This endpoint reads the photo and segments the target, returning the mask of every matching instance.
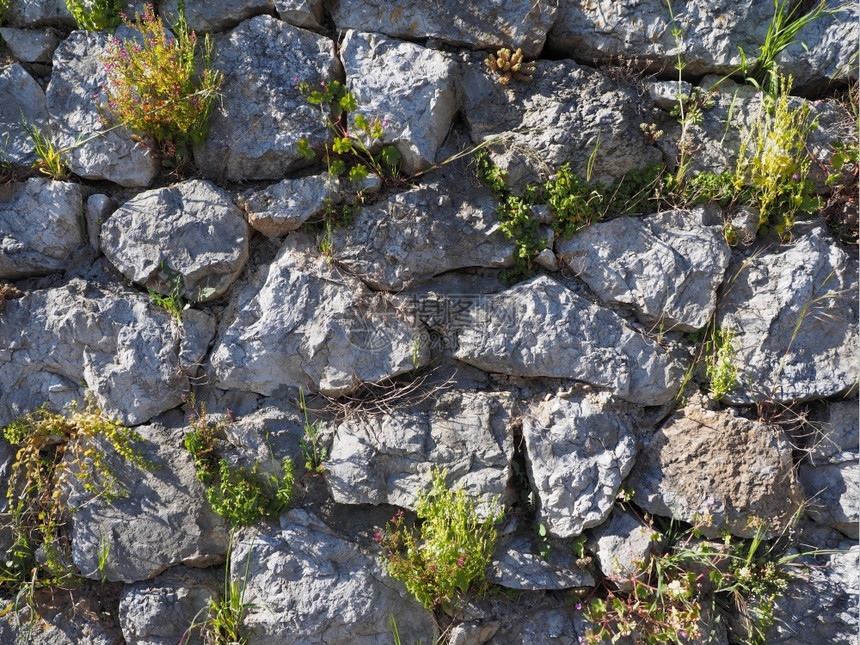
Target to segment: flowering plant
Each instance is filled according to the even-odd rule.
[[[107,100],[101,106],[106,121],[117,121],[134,132],[151,136],[164,155],[181,161],[190,143],[202,143],[208,133],[206,124],[211,111],[212,102],[223,79],[222,74],[211,67],[212,44],[208,36],[204,39],[202,72],[196,73],[195,57],[198,41],[195,33],[190,31],[182,13],[175,28],[175,37],[166,29],[160,17],[155,16],[152,4],[146,4],[142,15],[138,14],[133,22],[122,14],[124,24],[139,33],[139,37],[122,41],[116,37],[111,38],[102,57],[107,78],[103,90]]]

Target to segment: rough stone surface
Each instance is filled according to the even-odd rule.
[[[248,226],[229,194],[208,181],[190,180],[168,187],[140,193],[118,208],[102,226],[100,239],[101,247],[107,258],[130,280],[163,294],[171,293],[173,274],[181,276],[181,295],[191,301],[208,300],[222,295],[241,271],[248,257]]]
[[[503,497],[510,474],[509,462],[513,451],[513,436],[510,428],[512,399],[504,393],[451,393],[443,393],[430,409],[347,420],[337,428],[326,468],[326,479],[335,502],[353,504],[390,504],[413,509],[418,494],[430,488],[432,468],[446,469],[448,484],[463,486],[469,497],[479,503],[478,511],[487,516]]]
[[[375,148],[388,144],[394,144],[402,154],[401,163],[406,174],[413,174],[430,166],[436,161],[437,151],[447,135],[459,105],[456,96],[456,78],[459,70],[455,61],[441,53],[416,44],[396,40],[377,34],[356,32],[349,30],[341,43],[340,54],[345,69],[348,88],[358,103],[358,109],[349,115],[352,122],[358,114],[370,121],[376,117],[385,123],[382,138],[373,144]]]
[[[702,527],[703,534],[716,538],[723,529],[741,537],[752,537],[757,529],[748,522],[754,518],[767,520],[767,534],[777,534],[786,528],[803,500],[803,491],[796,479],[792,462],[791,445],[781,430],[750,420],[688,406],[673,416],[670,421],[646,440],[626,485],[634,491],[634,501],[650,513],[692,522],[695,515],[712,515],[712,525]]]
[[[311,147],[321,147],[329,136],[318,107],[310,105],[294,87],[298,82],[334,81],[340,67],[334,53],[334,44],[331,40],[267,16],[258,16],[241,24],[234,30],[216,38],[214,66],[226,74],[220,92],[223,98],[215,103],[209,122],[210,135],[202,147],[195,148],[195,157],[201,170],[210,178],[237,181],[249,179],[281,179],[285,173],[309,165],[297,152],[298,140],[305,138]]]
[[[158,172],[159,163],[143,143],[136,140],[123,128],[109,130],[99,115],[95,95],[103,102],[105,97],[101,94],[101,86],[107,79],[100,56],[106,46],[108,35],[102,32],[75,31],[61,43],[54,54],[51,81],[46,92],[47,108],[58,147],[70,147],[66,159],[71,171],[82,178],[96,180],[105,179],[126,187],[144,187],[150,184]],[[79,140],[92,137],[91,141],[79,146],[73,145]],[[93,136],[104,130],[103,136]]]
[[[14,168],[24,170],[37,161],[33,144],[22,124],[22,118],[29,124],[37,128],[44,134],[48,134],[46,129],[48,118],[45,93],[32,77],[20,64],[14,63],[0,70],[0,163],[9,164]]]
[[[396,194],[384,202],[361,209],[350,227],[333,231],[330,251],[337,262],[377,289],[397,290],[453,269],[477,266],[490,267],[511,266],[514,261],[515,245],[498,230],[498,217],[495,211],[496,202],[487,189],[453,177],[443,177],[409,191]]]
[[[774,3],[764,0],[718,1],[693,0],[673,7],[675,24],[665,4],[655,0],[619,3],[607,0],[589,3],[560,3],[558,19],[549,35],[548,44],[555,51],[587,60],[598,61],[621,57],[634,57],[654,68],[670,68],[677,62],[678,48],[673,32],[675,26],[681,30],[681,55],[687,74],[732,73],[741,63],[741,47],[749,60],[755,58],[765,38],[774,10]],[[782,73],[792,74],[800,84],[836,75],[838,69],[846,64],[854,52],[849,44],[857,41],[857,22],[853,8],[837,17],[821,19],[801,29],[796,38],[797,42],[778,58]],[[801,57],[802,41],[811,50]],[[837,2],[828,2],[834,8]]]
[[[102,225],[116,208],[116,204],[109,196],[102,194],[94,194],[87,199],[84,212],[89,245],[95,251],[99,251],[99,237]]]
[[[859,625],[857,598],[860,591],[860,563],[858,559],[860,548],[855,543],[848,551],[820,557],[825,566],[809,557],[799,560],[805,564],[811,565],[800,579],[791,584],[783,596],[776,600],[774,610],[775,624],[767,636],[767,643],[775,645],[819,645],[823,643],[843,645],[856,645]]]
[[[329,173],[294,179],[287,179],[261,190],[242,197],[238,202],[247,215],[249,224],[256,230],[270,237],[278,237],[300,228],[307,220],[323,211],[327,199],[339,201],[339,183],[332,179]]]
[[[54,26],[74,26],[74,20],[68,10],[64,0],[15,0],[8,3],[8,9],[3,22],[15,27],[37,27],[49,25]]]
[[[43,274],[63,269],[68,263],[73,253],[83,242],[81,233],[82,223],[82,195],[79,185],[31,177],[26,183],[14,183],[0,186],[0,278],[11,279]]]
[[[402,585],[383,573],[381,564],[354,544],[337,536],[312,515],[296,508],[281,519],[281,529],[265,534],[243,533],[231,559],[233,579],[245,579],[245,565],[249,561],[245,600],[253,606],[246,615],[245,623],[254,633],[248,645],[383,645],[391,640],[390,615],[396,617],[403,642],[414,642],[419,638],[433,633],[434,623],[430,615],[405,590]]]
[[[780,402],[832,396],[850,388],[858,380],[858,265],[818,226],[804,232],[798,231],[795,243],[750,258],[739,257],[730,264],[727,275],[736,277],[721,300],[717,314],[717,324],[722,329],[731,329],[735,334],[733,345],[737,352],[737,386],[726,395],[729,403],[751,403],[762,397],[771,397]]]
[[[407,0],[342,0],[333,7],[332,17],[339,31],[349,28],[367,32],[378,32],[407,40],[435,38],[449,44],[465,46],[473,49],[522,48],[526,56],[533,57],[540,53],[547,34],[556,17],[555,3],[535,3],[530,0],[511,0],[505,3],[495,2],[479,11],[466,7],[458,0],[435,3],[414,3]]]
[[[60,41],[58,34],[52,29],[35,30],[8,28],[0,28],[0,37],[9,49],[12,55],[19,61],[29,63],[50,63],[54,52]]]
[[[187,309],[182,313],[183,333],[180,344],[179,358],[183,371],[190,377],[197,376],[202,367],[209,345],[217,332],[217,319],[203,311],[192,309]]]
[[[227,549],[229,530],[222,518],[214,513],[206,500],[203,484],[197,480],[192,455],[182,446],[186,430],[178,413],[166,426],[159,423],[136,428],[145,441],[134,446],[156,467],[148,471],[128,464],[113,451],[108,441],[100,436],[94,442],[94,447],[105,452],[107,466],[130,495],[109,502],[86,491],[75,477],[70,478],[69,506],[76,508],[72,533],[72,555],[74,563],[85,577],[99,579],[102,573],[107,580],[129,583],[149,579],[176,564],[203,566],[223,561]],[[99,550],[104,542],[110,545],[110,554],[103,571],[99,571]]]
[[[663,329],[690,332],[704,327],[716,307],[716,293],[729,262],[730,250],[723,237],[721,219],[715,214],[709,214],[704,207],[697,207],[693,212],[669,211],[642,219],[620,218],[590,226],[557,246],[558,256],[586,283],[604,304],[622,304],[632,306],[638,318],[645,324],[659,326]]]
[[[532,406],[523,421],[523,439],[525,443],[527,471],[539,503],[537,520],[545,524],[550,534],[561,538],[578,536],[585,529],[602,524],[609,515],[623,480],[633,466],[636,454],[635,440],[632,433],[632,418],[624,406],[614,405],[609,394],[572,395],[569,399],[556,398]]]
[[[325,19],[324,12],[323,0],[275,0],[274,4],[280,19],[296,26],[311,29],[320,29]]]
[[[652,551],[658,544],[651,538],[655,530],[643,524],[642,520],[615,507],[608,520],[602,524],[590,530],[586,545],[593,554],[602,573],[624,591],[632,591],[634,583],[638,580],[643,568],[647,565]]]
[[[554,174],[562,164],[569,162],[573,172],[582,177],[586,176],[590,157],[595,149],[592,180],[609,183],[631,171],[662,160],[658,150],[646,142],[638,126],[642,119],[637,114],[638,97],[632,91],[619,88],[600,73],[567,60],[537,62],[533,82],[512,81],[507,85],[502,85],[484,63],[483,56],[475,54],[462,67],[463,109],[472,138],[476,143],[502,135],[498,146],[489,148],[493,161],[506,170],[509,185],[520,190],[528,183],[544,181]],[[594,100],[595,95],[601,97],[598,105]]]
[[[181,403],[181,394],[188,389],[188,382],[179,367],[179,330],[167,313],[152,306],[146,296],[120,289],[112,293],[77,278],[62,287],[36,291],[5,304],[0,317],[0,427],[46,402],[52,409],[63,409],[73,400],[85,401],[85,388],[95,396],[99,406],[109,416],[127,424],[139,424]]]
[[[306,237],[291,236],[267,271],[237,296],[235,317],[222,325],[211,359],[218,388],[249,390],[268,395],[284,385],[336,395],[352,391],[363,382],[377,381],[412,369],[427,362],[426,349],[415,344],[421,332],[415,324],[407,321],[384,295],[372,293],[357,280],[341,275],[315,252],[314,243]]]
[[[543,559],[535,550],[530,539],[524,536],[516,536],[508,538],[501,538],[498,542],[487,572],[487,580],[511,589],[536,590],[561,589],[588,587],[595,585],[594,579],[587,569],[577,566],[575,555],[569,544],[550,542],[547,560]]]
[[[192,631],[188,640],[181,640],[191,625],[200,623],[210,600],[219,600],[223,583],[212,570],[193,569],[182,566],[176,566],[153,579],[129,584],[123,590],[119,606],[119,617],[124,638],[128,645],[175,645],[181,642],[185,645],[200,645],[201,641],[197,636],[197,630]]]
[[[234,27],[242,21],[257,15],[270,12],[273,6],[273,0],[185,0],[185,15],[189,28],[199,34],[222,31]],[[166,0],[159,5],[159,15],[168,17],[168,24],[173,24],[178,13],[179,0]]]
[[[617,315],[606,309],[593,305],[558,282],[545,276],[539,276],[497,295],[484,297],[473,311],[471,320],[459,332],[456,358],[487,371],[530,377],[549,377],[574,379],[607,389],[619,398],[646,405],[659,405],[672,399],[683,375],[683,368],[655,343],[630,330]]]

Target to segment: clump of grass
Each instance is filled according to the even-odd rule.
[[[404,513],[399,511],[376,537],[382,549],[388,572],[404,583],[407,589],[428,609],[443,606],[455,609],[461,596],[471,591],[479,593],[486,589],[485,570],[492,554],[497,533],[495,526],[504,513],[499,509],[492,512],[487,519],[481,520],[477,513],[474,501],[470,500],[461,486],[450,490],[445,483],[445,471],[433,470],[431,491],[419,495],[416,507],[420,525],[413,529],[406,525]]]

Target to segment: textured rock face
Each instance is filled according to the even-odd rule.
[[[228,193],[207,181],[191,180],[169,187],[141,193],[117,209],[101,228],[101,247],[108,259],[130,280],[164,294],[170,294],[173,285],[170,281],[174,275],[181,276],[181,295],[191,301],[208,300],[222,295],[242,269],[248,256],[248,226]]]
[[[8,12],[4,18],[4,22],[16,27],[36,27],[45,25],[58,26],[74,26],[74,20],[68,10],[64,0],[19,0],[8,3]]]
[[[205,33],[222,31],[236,26],[241,21],[256,15],[267,13],[272,10],[273,0],[185,0],[185,15],[189,28],[198,33]],[[167,18],[167,24],[173,24],[178,13],[179,0],[166,0],[159,5],[159,14]]]
[[[549,553],[546,560],[535,554],[531,540],[523,535],[499,539],[487,573],[487,579],[491,582],[513,589],[533,590],[579,588],[594,585],[594,579],[587,569],[577,565],[575,555],[569,545],[561,543],[549,543]]]
[[[436,161],[436,153],[449,131],[453,117],[459,106],[455,93],[455,83],[458,66],[453,60],[438,52],[410,43],[399,41],[376,34],[347,31],[341,46],[341,56],[346,74],[348,88],[360,107],[349,115],[352,120],[359,114],[369,120],[379,118],[385,123],[383,136],[376,145],[394,144],[402,154],[401,163],[406,173],[413,174],[430,166]]]
[[[241,24],[234,30],[216,39],[214,66],[226,74],[220,91],[223,99],[216,102],[209,123],[210,135],[203,146],[195,149],[195,158],[204,174],[210,178],[237,181],[249,179],[281,179],[285,172],[309,165],[297,152],[298,140],[305,138],[311,147],[321,147],[328,137],[325,123],[317,107],[310,105],[295,87],[298,82],[333,81],[340,68],[334,53],[334,44],[331,40],[289,25],[268,16],[259,16]]]
[[[108,36],[101,32],[76,31],[60,44],[54,54],[53,63],[54,71],[46,93],[47,107],[51,126],[57,136],[55,143],[58,147],[70,147],[66,159],[71,171],[82,178],[96,180],[106,179],[125,187],[146,187],[153,181],[159,169],[158,162],[143,143],[135,140],[124,128],[110,129],[103,123],[97,108],[98,102],[95,97],[102,101],[101,86],[107,79],[100,56],[106,45]],[[73,145],[80,139],[91,139],[81,146]],[[131,32],[120,32],[117,36],[128,38]],[[103,131],[101,136],[92,136]]]
[[[646,405],[659,405],[672,399],[684,369],[655,344],[629,329],[616,314],[591,304],[551,278],[540,276],[497,295],[483,298],[472,313],[471,321],[459,332],[459,344],[454,354],[458,359],[488,371],[530,377],[549,377],[575,379],[607,389],[619,398]],[[539,336],[534,333],[535,328],[543,331]]]
[[[635,459],[635,440],[632,434],[632,420],[622,407],[615,407],[607,394],[573,396],[569,399],[555,399],[533,406],[523,422],[523,438],[525,443],[529,476],[539,500],[538,520],[545,523],[550,534],[561,538],[577,536],[586,528],[601,524],[609,515],[624,478],[630,471]]]
[[[190,645],[197,645],[201,642],[196,633],[192,630],[187,641],[182,640],[192,624],[199,623],[210,601],[217,601],[220,596],[219,592],[223,587],[223,580],[218,580],[212,571],[177,566],[151,580],[130,584],[125,587],[120,599],[119,616],[125,641],[130,645],[174,645],[181,642]]]
[[[22,124],[22,119],[32,126],[44,133],[48,118],[45,93],[21,65],[15,63],[0,70],[0,163],[8,164],[17,169],[26,169],[37,160],[32,142]]]
[[[352,391],[362,382],[375,381],[413,369],[427,361],[426,350],[417,344],[421,330],[405,318],[385,296],[373,294],[358,281],[342,275],[316,255],[310,240],[299,236],[289,238],[264,277],[264,282],[250,285],[238,295],[236,317],[220,330],[211,358],[218,388],[249,390],[269,395],[282,386],[296,387],[301,384],[305,389],[335,395]]]
[[[321,27],[325,19],[324,13],[323,0],[275,0],[275,7],[281,20],[300,27],[311,29],[317,29]]]
[[[613,2],[609,0],[601,0],[591,3],[560,3],[558,19],[549,35],[548,43],[552,49],[583,59],[598,61],[620,56],[636,57],[656,68],[667,68],[676,63],[678,47],[672,29],[681,29],[681,57],[686,65],[685,72],[694,74],[734,72],[741,63],[740,47],[749,59],[757,57],[774,13],[774,4],[765,0],[753,0],[708,2],[696,0],[673,7],[675,22],[666,5],[656,0]],[[834,77],[841,66],[845,65],[853,53],[844,47],[846,43],[856,41],[857,28],[852,9],[844,14],[810,23],[798,33],[797,42],[778,58],[784,72],[792,74],[800,85],[825,77]],[[806,52],[800,43],[805,43],[810,51]]]
[[[197,480],[192,456],[182,445],[185,433],[179,417],[179,424],[168,428],[157,424],[137,428],[145,442],[134,445],[155,468],[143,470],[122,460],[103,437],[98,437],[95,447],[108,455],[105,461],[110,471],[116,475],[122,488],[134,494],[109,503],[85,490],[77,478],[70,478],[69,506],[76,509],[72,534],[72,556],[75,564],[84,576],[99,580],[99,551],[104,542],[110,545],[110,555],[102,573],[107,580],[133,582],[149,579],[176,564],[204,566],[222,561],[228,545],[228,529],[221,517],[213,512],[206,501],[203,485]]]
[[[730,250],[723,237],[721,221],[716,214],[708,214],[702,206],[690,213],[669,211],[642,219],[620,218],[590,226],[570,239],[557,245],[557,254],[597,295],[604,304],[622,304],[631,306],[639,319],[645,324],[659,326],[663,329],[689,332],[704,327],[716,307],[716,291],[722,280],[729,262]]]
[[[350,28],[368,32],[378,32],[407,40],[434,38],[453,45],[460,45],[475,49],[486,49],[504,47],[516,48],[521,47],[526,55],[534,57],[541,51],[547,34],[555,19],[557,10],[554,2],[535,3],[530,0],[513,0],[503,3],[495,2],[479,11],[460,0],[449,0],[437,3],[414,3],[407,0],[342,0],[333,7],[332,17],[339,30]]]
[[[179,365],[179,330],[166,312],[153,308],[146,296],[123,290],[112,293],[79,280],[74,280],[65,286],[36,292],[5,304],[0,318],[3,323],[0,327],[0,427],[44,402],[54,409],[63,409],[73,400],[85,401],[85,388],[94,394],[100,408],[111,417],[127,424],[139,424],[181,403],[181,394],[188,389],[188,382]]]
[[[661,160],[658,150],[647,143],[638,127],[637,98],[633,92],[620,89],[601,74],[567,60],[537,62],[534,80],[530,82],[513,81],[507,86],[500,84],[497,76],[485,67],[484,56],[474,55],[462,68],[463,109],[472,139],[477,142],[502,135],[499,146],[490,148],[492,159],[507,171],[508,184],[520,190],[527,184],[546,180],[563,164],[569,162],[572,171],[582,177],[586,177],[589,158],[594,150],[593,180],[609,183],[631,171]],[[594,102],[593,96],[600,96],[599,108]]]
[[[81,233],[82,223],[82,196],[80,187],[76,184],[33,178],[24,183],[14,183],[0,186],[0,278],[13,279],[43,274],[62,269],[67,265],[74,252],[83,242]]]
[[[694,516],[711,515],[712,524],[701,528],[705,535],[716,538],[722,529],[742,537],[752,537],[757,529],[748,523],[756,518],[767,521],[768,534],[777,534],[786,528],[803,500],[803,491],[795,476],[791,456],[791,446],[781,430],[756,422],[722,413],[686,407],[645,442],[626,486],[634,490],[634,501],[649,512],[694,523]]]
[[[334,199],[339,193],[338,184],[327,174],[318,175],[291,180],[284,180],[263,190],[254,192],[240,200],[240,205],[247,214],[249,223],[253,228],[270,237],[278,237],[300,228],[303,223],[323,211],[327,199]]]
[[[652,552],[658,545],[652,537],[654,530],[646,525],[638,518],[615,507],[607,521],[591,530],[586,544],[589,550],[594,554],[601,572],[622,590],[631,592],[635,583],[641,576],[642,569],[647,565]]]
[[[394,195],[385,202],[361,209],[351,227],[334,231],[331,241],[332,253],[337,262],[377,289],[397,290],[450,270],[474,266],[493,267],[511,266],[514,261],[515,245],[497,230],[496,202],[487,189],[462,181],[452,184],[443,180],[422,185],[412,190]],[[446,249],[446,253],[439,253],[440,248]]]
[[[462,485],[469,497],[479,503],[479,512],[488,515],[504,495],[510,472],[509,460],[513,450],[513,440],[510,428],[512,399],[504,394],[452,393],[442,394],[430,410],[423,412],[409,412],[349,420],[339,426],[334,436],[330,458],[326,463],[326,479],[335,502],[353,504],[390,504],[413,509],[418,495],[428,489],[432,479],[431,468],[446,469],[449,485]]]
[[[0,28],[0,37],[8,47],[14,58],[22,62],[35,63],[50,63],[53,53],[60,41],[58,36],[52,29],[38,30],[7,28]]]
[[[845,552],[820,557],[823,562],[806,557],[801,560],[802,564],[812,565],[801,574],[801,578],[790,585],[785,595],[776,601],[774,612],[774,625],[767,636],[767,642],[776,645],[818,645],[823,642],[845,644],[856,643],[858,622],[857,615],[857,596],[860,591],[860,563],[858,559],[860,548],[855,544]]]
[[[281,530],[257,537],[249,532],[243,533],[231,559],[234,579],[245,579],[245,565],[249,562],[245,600],[255,607],[248,611],[246,624],[254,633],[248,645],[381,645],[391,639],[390,615],[396,616],[401,638],[407,642],[414,642],[422,635],[433,633],[434,624],[430,615],[413,599],[407,595],[405,589],[382,571],[378,561],[365,553],[354,544],[338,537],[314,517],[301,510],[294,510],[282,519]]]
[[[737,258],[728,269],[727,276],[737,276],[727,289],[717,313],[717,322],[721,329],[731,329],[735,334],[734,346],[738,353],[738,384],[725,398],[732,403],[750,403],[762,397],[772,397],[779,402],[831,396],[847,390],[859,379],[856,349],[858,341],[858,281],[857,264],[846,255],[820,227],[798,235],[796,243],[756,257]]]

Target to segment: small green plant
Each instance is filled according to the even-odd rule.
[[[733,346],[734,333],[729,329],[722,329],[714,327],[705,342],[706,357],[705,362],[706,373],[709,380],[709,386],[711,395],[714,400],[719,401],[736,385],[738,370],[736,351]]]
[[[78,28],[92,31],[97,30],[113,30],[121,23],[122,0],[66,0],[66,5],[70,13],[77,23]]]
[[[143,15],[137,14],[135,21],[123,20],[126,25],[140,34],[140,38],[121,41],[115,37],[110,40],[103,55],[107,81],[103,87],[107,100],[101,107],[106,121],[116,121],[138,134],[151,136],[167,164],[179,163],[186,157],[190,144],[201,144],[208,134],[207,124],[213,101],[222,82],[222,74],[212,68],[212,45],[208,35],[204,39],[202,72],[196,70],[195,57],[198,41],[195,33],[189,30],[182,11],[175,29],[175,37],[168,34],[161,19],[155,15],[152,4],[146,4]]]
[[[403,582],[410,593],[429,610],[441,605],[456,610],[460,596],[471,591],[482,593],[486,588],[485,570],[492,554],[497,533],[495,526],[504,513],[501,509],[494,510],[486,520],[480,520],[473,501],[468,498],[461,486],[451,490],[445,483],[446,472],[433,469],[431,491],[419,495],[416,505],[420,526],[415,529],[406,526],[404,512],[395,514],[382,532],[375,534],[389,573]]]
[[[353,116],[353,126],[349,125],[349,114],[358,108],[356,98],[337,80],[327,83],[321,82],[318,89],[313,89],[305,82],[299,84],[298,89],[308,102],[319,107],[329,129],[334,135],[333,141],[326,144],[323,151],[331,176],[341,176],[346,174],[351,181],[358,182],[366,178],[371,170],[382,178],[394,179],[398,178],[398,170],[401,154],[394,145],[382,145],[378,152],[374,152],[383,136],[387,122],[378,118],[368,119],[360,113]],[[298,153],[309,160],[315,158],[317,153],[313,150],[306,138],[298,141]]]
[[[701,529],[711,522],[707,514],[686,530],[673,520],[662,534],[650,523],[655,536],[667,544],[665,551],[651,554],[647,564],[643,564],[631,591],[623,591],[604,583],[593,592],[591,600],[583,608],[585,616],[592,624],[585,637],[586,643],[616,642],[623,636],[631,637],[635,642],[648,644],[692,642],[702,637],[702,620],[708,613],[715,622],[723,621],[731,633],[730,642],[741,642],[750,645],[765,645],[765,635],[774,622],[773,609],[775,600],[782,594],[793,576],[792,563],[803,553],[789,552],[787,539],[779,538],[769,545],[763,540],[768,528],[761,522],[752,522],[756,530],[752,539],[740,540],[726,533],[721,543],[701,541]]]
[[[2,27],[5,19],[6,13],[8,10],[10,0],[0,0],[0,27]]]
[[[815,195],[815,185],[808,177],[811,161],[806,151],[806,136],[817,125],[810,118],[809,106],[804,102],[798,107],[793,106],[789,92],[791,77],[782,79],[777,97],[761,94],[757,115],[748,129],[743,132],[733,183],[737,190],[749,190],[752,203],[760,212],[760,231],[773,230],[783,238],[787,237],[798,212],[812,213],[822,205]]]
[[[206,486],[206,498],[215,512],[223,517],[232,527],[249,526],[264,518],[276,518],[288,509],[292,499],[294,478],[292,461],[287,457],[278,467],[272,455],[272,472],[260,472],[259,464],[255,464],[250,473],[243,468],[230,466],[226,459],[218,457],[217,445],[218,437],[234,420],[229,410],[226,415],[216,420],[209,419],[205,404],[197,405],[193,395],[189,403],[192,411],[189,415],[189,422],[192,429],[185,437],[184,444],[194,460],[197,478]]]
[[[186,306],[181,295],[182,281],[182,276],[178,273],[174,272],[167,267],[163,262],[159,270],[162,278],[170,287],[169,293],[165,295],[157,292],[150,288],[148,290],[151,303],[164,309],[173,316],[178,326],[182,327],[182,314]]]
[[[503,48],[498,50],[496,54],[491,54],[484,61],[488,68],[499,75],[498,82],[503,85],[509,84],[511,79],[519,81],[531,81],[536,70],[534,63],[524,61],[521,47],[512,53],[508,48]]]
[[[327,448],[324,442],[323,431],[323,425],[321,420],[313,424],[309,420],[303,390],[300,386],[299,390],[300,406],[304,415],[304,434],[300,442],[300,446],[305,460],[305,467],[308,471],[319,474],[324,472],[324,462],[327,456]]]
[[[65,180],[69,175],[69,169],[63,158],[63,150],[56,147],[51,137],[42,133],[36,125],[28,123],[22,116],[22,126],[33,144],[35,153],[40,160],[33,164],[33,168],[38,168],[40,172],[56,180]]]
[[[111,548],[111,544],[104,534],[101,534],[100,539],[100,543],[98,553],[98,569],[100,576],[100,580],[101,584],[104,584],[106,580],[106,567],[109,557]]]
[[[133,445],[143,439],[133,430],[109,419],[91,403],[83,410],[76,410],[68,417],[49,411],[43,406],[3,428],[4,438],[18,450],[10,470],[6,495],[13,543],[0,562],[0,588],[15,591],[23,585],[30,585],[31,590],[38,586],[61,584],[71,578],[72,570],[69,565],[70,548],[65,526],[70,512],[64,502],[67,482],[73,477],[79,481],[87,491],[110,502],[126,493],[107,463],[107,455],[95,447],[96,437],[103,437],[121,458],[141,468],[148,469],[153,467]],[[36,551],[41,549],[45,559],[36,560]]]

